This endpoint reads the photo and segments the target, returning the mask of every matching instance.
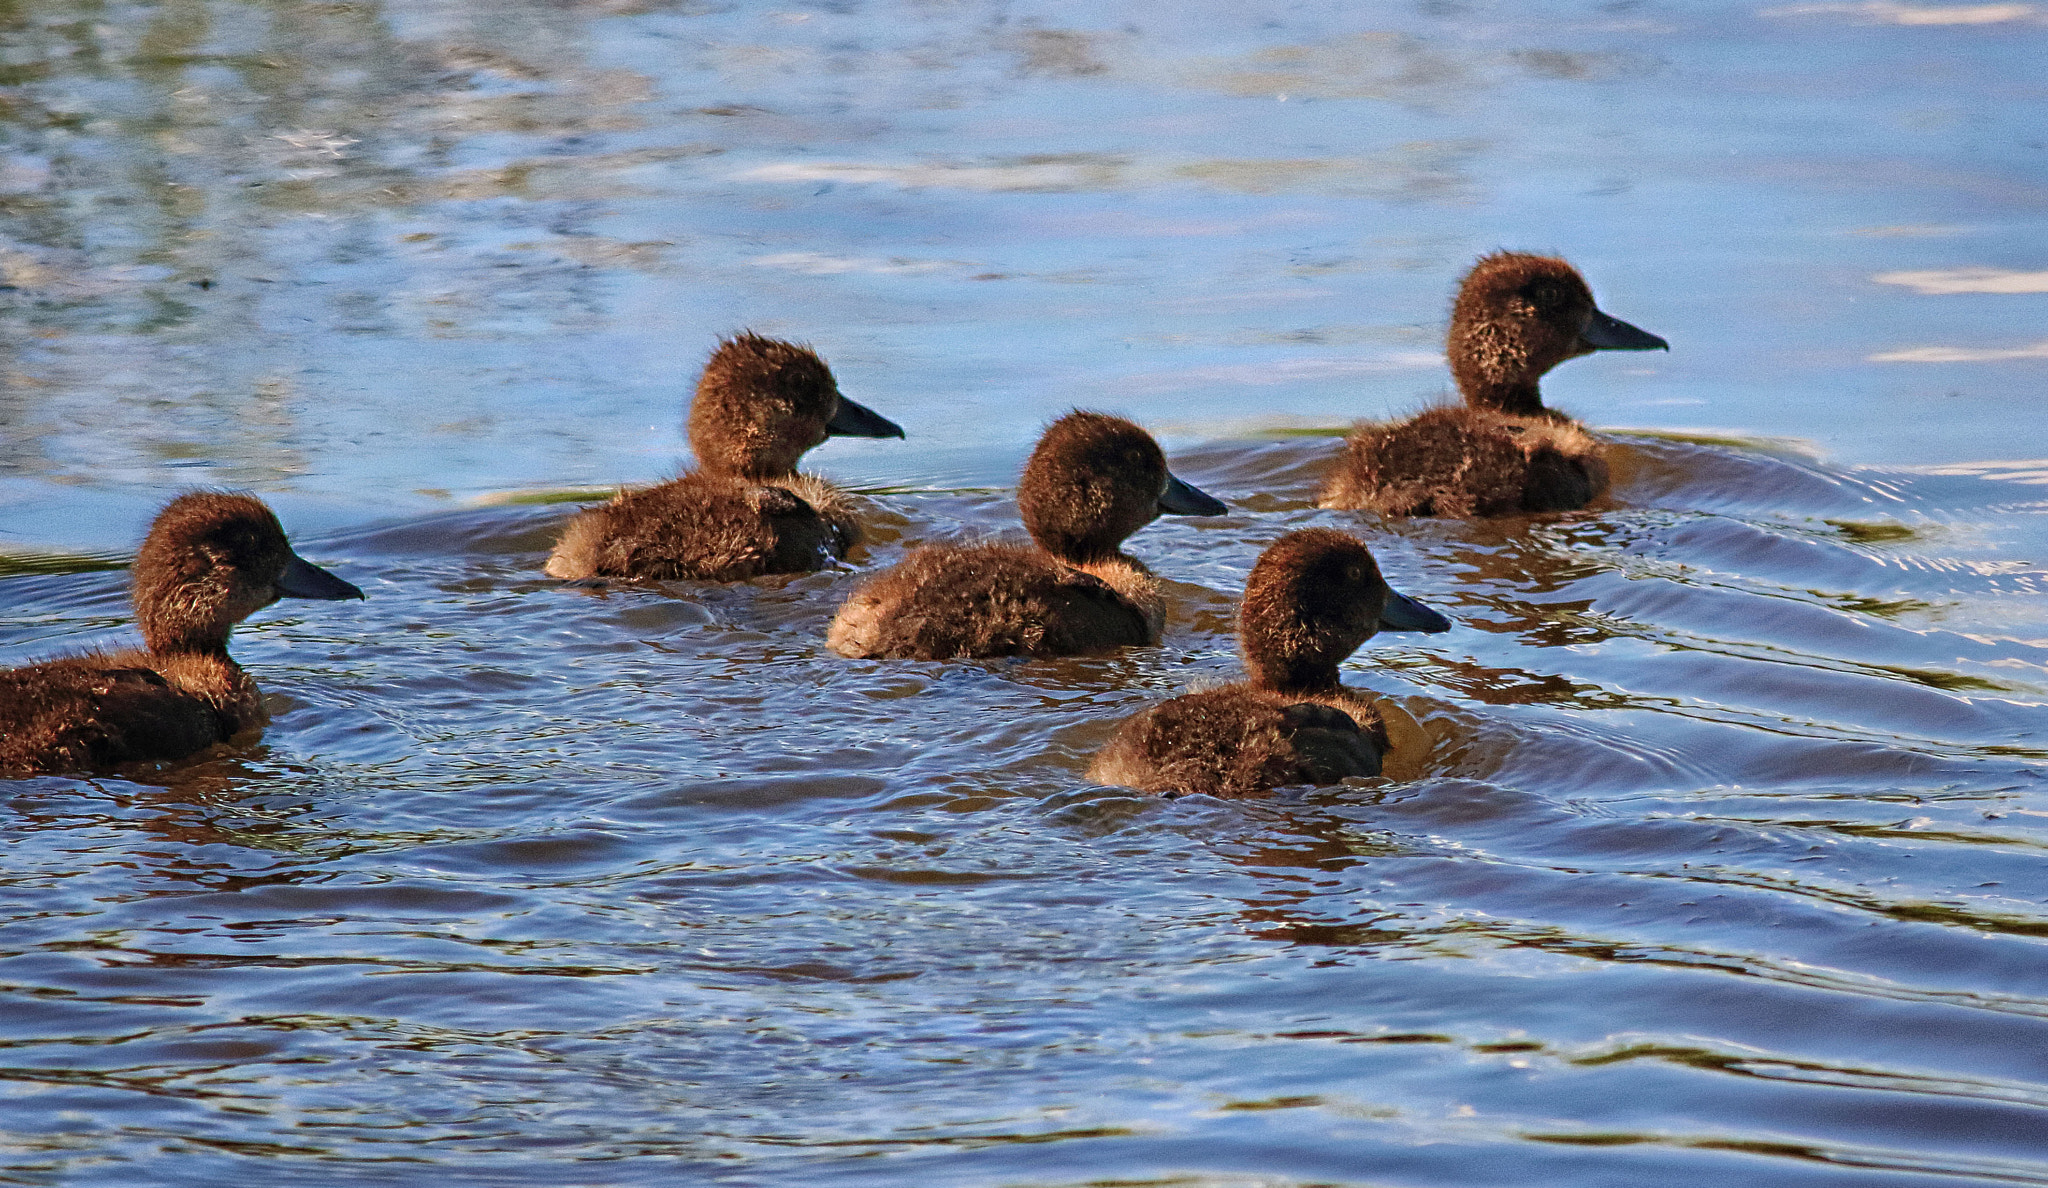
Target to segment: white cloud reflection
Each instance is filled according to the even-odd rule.
[[[1871,279],[1876,283],[1909,287],[1922,294],[1937,295],[1968,293],[2013,294],[2048,293],[2048,270],[2031,272],[1983,267],[1940,270],[1887,272],[1874,275]]]
[[[1153,392],[1178,390],[1191,387],[1214,385],[1270,386],[1299,383],[1309,383],[1367,375],[1442,367],[1445,356],[1433,351],[1397,351],[1374,357],[1299,359],[1252,364],[1207,366],[1139,374],[1125,378],[1123,390]]]
[[[2048,339],[2029,346],[2013,348],[1971,348],[1928,346],[1878,353],[1866,357],[1873,362],[1939,363],[1988,362],[2033,359],[2048,359]]]
[[[1891,0],[1866,0],[1853,3],[1807,3],[1764,9],[1761,16],[1842,15],[1857,17],[1869,22],[1913,26],[1980,25],[2039,19],[2040,10],[2035,4],[2005,3],[1933,6],[1898,3]]]

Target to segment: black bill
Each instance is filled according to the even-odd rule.
[[[1380,615],[1379,624],[1382,630],[1440,633],[1451,629],[1452,621],[1437,611],[1389,589],[1387,602]]]
[[[905,433],[901,427],[860,404],[841,396],[835,414],[826,424],[827,436],[882,438],[905,438]]]
[[[1581,337],[1585,344],[1596,350],[1669,350],[1669,343],[1664,339],[1595,309]]]
[[[320,600],[365,599],[364,593],[356,586],[293,554],[275,585],[280,596]]]
[[[1180,515],[1215,516],[1227,514],[1228,508],[1224,503],[1175,477],[1169,472],[1165,489],[1159,500],[1160,509],[1166,513]]]

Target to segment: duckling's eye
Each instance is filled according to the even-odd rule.
[[[1136,449],[1129,449],[1124,452],[1123,462],[1126,467],[1132,470],[1140,470],[1144,468],[1146,461],[1143,451]]]
[[[1353,585],[1362,584],[1365,576],[1362,566],[1354,563],[1347,566],[1344,572],[1345,583]]]
[[[1564,286],[1549,281],[1538,281],[1526,286],[1522,293],[1524,299],[1541,311],[1550,311],[1560,309],[1570,303],[1570,295]]]

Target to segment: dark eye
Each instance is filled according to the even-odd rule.
[[[1563,286],[1549,282],[1535,282],[1526,287],[1523,292],[1524,298],[1539,310],[1548,312],[1562,308],[1570,302],[1570,296]]]
[[[1345,583],[1353,585],[1362,584],[1365,576],[1362,566],[1354,563],[1346,567],[1344,574]]]
[[[1125,466],[1133,470],[1143,469],[1147,460],[1142,450],[1134,449],[1125,451],[1123,461]]]

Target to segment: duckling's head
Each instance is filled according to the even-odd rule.
[[[1068,561],[1083,564],[1116,556],[1123,541],[1163,513],[1209,516],[1226,514],[1227,506],[1170,474],[1162,450],[1147,432],[1128,421],[1104,414],[1076,410],[1056,420],[1043,434],[1023,472],[1017,497],[1024,524],[1036,542],[1049,553]]]
[[[904,437],[901,427],[841,395],[828,365],[809,347],[745,332],[720,342],[702,373],[688,417],[688,432],[693,449],[703,469],[755,480],[785,478],[793,474],[802,455],[831,436]]]
[[[1332,529],[1308,529],[1287,534],[1263,552],[1249,576],[1239,612],[1240,647],[1253,686],[1281,692],[1316,692],[1338,687],[1340,662],[1380,630],[1442,632],[1452,625],[1443,615],[1392,590],[1385,582],[1368,547],[1350,535]]]
[[[256,498],[238,494],[195,492],[176,497],[156,518],[132,568],[133,594],[140,628],[151,651],[158,653],[223,653],[232,627],[254,612],[284,597],[334,600],[365,597],[359,588],[296,556],[272,510]]]
[[[1583,277],[1566,260],[1504,250],[1481,258],[1464,278],[1453,308],[1447,348],[1450,367],[1467,403],[1519,415],[1537,415],[1543,412],[1538,382],[1545,373],[1565,360],[1600,350],[1669,350],[1666,340],[1600,312]]]

